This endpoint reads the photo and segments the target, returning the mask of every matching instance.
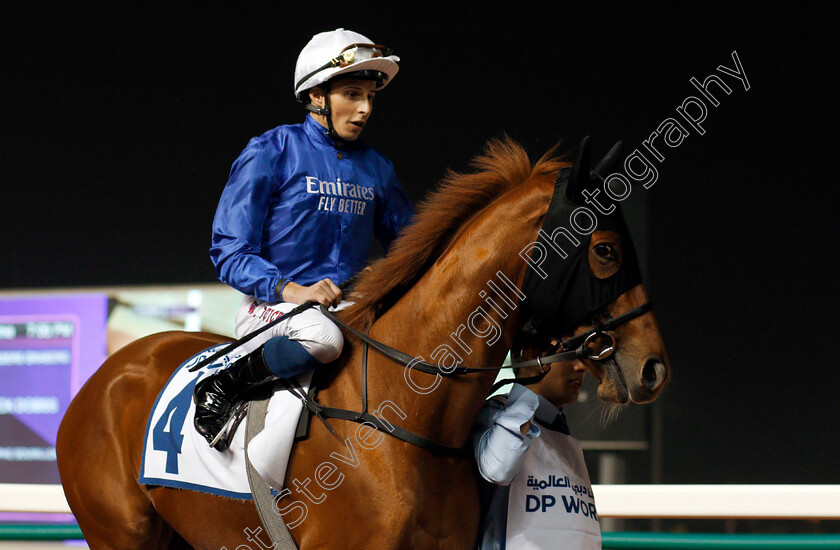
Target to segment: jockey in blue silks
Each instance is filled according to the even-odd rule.
[[[414,212],[389,160],[358,138],[371,114],[373,98],[397,74],[399,58],[388,49],[353,31],[339,29],[315,35],[300,53],[296,64],[294,94],[309,112],[303,123],[280,126],[252,139],[234,163],[214,218],[210,255],[220,279],[245,295],[236,318],[237,339],[309,301],[340,307],[342,292],[335,283],[346,280],[365,266],[373,236],[387,249]],[[314,307],[277,324],[253,341],[260,347],[230,366],[199,381],[194,391],[196,430],[211,443],[225,424],[247,387],[273,377],[290,378],[337,359],[344,343],[340,330]],[[223,451],[227,444],[220,441],[215,448]]]

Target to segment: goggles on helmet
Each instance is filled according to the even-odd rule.
[[[326,69],[338,67],[345,68],[355,63],[379,57],[387,57],[393,54],[392,50],[386,46],[375,44],[363,44],[355,43],[349,45],[342,50],[339,55],[331,59],[326,63],[308,74],[299,80],[296,84],[296,88],[316,74]]]

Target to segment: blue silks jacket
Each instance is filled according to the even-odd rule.
[[[220,279],[241,292],[268,301],[276,301],[275,288],[287,279],[306,286],[327,277],[339,284],[364,267],[368,258],[371,241],[374,235],[386,250],[413,213],[413,206],[403,190],[390,161],[363,142],[357,141],[338,150],[325,129],[308,115],[302,124],[280,126],[252,139],[233,165],[214,218],[210,255]]]

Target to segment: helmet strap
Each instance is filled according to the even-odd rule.
[[[328,81],[320,85],[323,91],[324,101],[324,107],[317,107],[310,102],[305,105],[305,109],[309,110],[315,114],[326,117],[328,126],[328,134],[333,140],[337,149],[342,149],[347,145],[347,141],[340,137],[334,127],[331,115],[331,109],[329,97],[330,89],[330,82]]]
[[[329,116],[329,109],[326,107],[318,107],[310,103],[308,103],[303,107],[307,110],[317,115],[324,116]]]

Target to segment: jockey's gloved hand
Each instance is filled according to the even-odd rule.
[[[327,278],[308,286],[301,285],[290,281],[284,287],[282,293],[282,299],[284,301],[296,304],[303,304],[307,302],[315,302],[327,307],[336,306],[342,301],[342,290],[329,279]]]

